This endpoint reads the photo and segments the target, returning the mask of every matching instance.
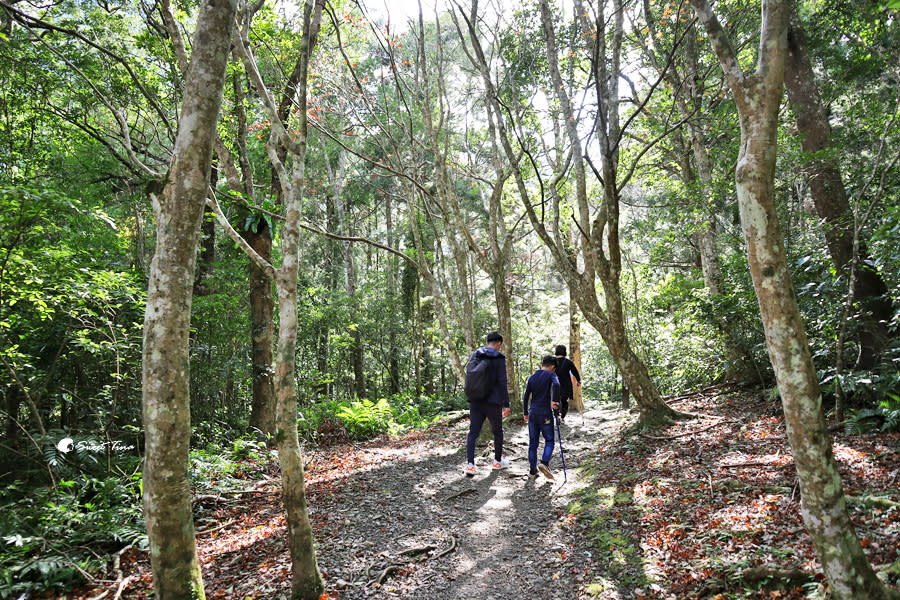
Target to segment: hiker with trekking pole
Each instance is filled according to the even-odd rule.
[[[559,409],[559,394],[560,384],[556,372],[557,358],[549,355],[543,358],[539,369],[529,377],[523,397],[523,413],[529,428],[529,446],[528,455],[531,475],[536,476],[539,472],[552,481],[554,477],[549,466],[555,446],[554,416]],[[544,448],[540,462],[538,464],[537,451],[541,436],[544,440]]]

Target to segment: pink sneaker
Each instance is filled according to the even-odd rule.
[[[474,476],[476,472],[476,468],[474,464],[472,463],[468,463],[466,467],[464,469],[464,473],[469,476]]]
[[[507,459],[503,458],[500,461],[494,460],[492,466],[493,469],[497,470],[508,467],[510,463]]]

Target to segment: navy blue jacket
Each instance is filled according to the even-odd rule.
[[[553,371],[539,369],[529,377],[523,397],[523,406],[524,414],[529,415],[529,400],[530,402],[532,411],[541,411],[549,413],[551,410],[551,401],[556,402],[559,398],[559,393],[560,383],[558,377]]]
[[[507,371],[506,367],[505,356],[493,347],[485,346],[477,350],[473,353],[472,358],[476,356],[483,359],[490,359],[490,366],[494,376],[494,383],[493,388],[489,396],[485,399],[481,401],[491,404],[496,404],[506,408],[510,406]]]

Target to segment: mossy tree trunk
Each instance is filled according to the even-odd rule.
[[[153,195],[157,232],[157,244],[150,270],[144,327],[143,352],[143,414],[146,443],[143,486],[143,500],[154,582],[154,597],[163,600],[179,600],[205,597],[196,548],[191,506],[189,469],[190,431],[189,380],[189,340],[191,305],[199,235],[209,184],[209,171],[218,115],[223,96],[226,63],[236,9],[234,0],[208,0],[201,5],[192,51],[192,59],[186,74],[182,107],[170,169],[161,197]]]
[[[706,0],[690,0],[706,29],[727,78],[738,108],[741,126],[741,144],[736,170],[736,186],[742,225],[754,287],[759,302],[768,350],[781,394],[788,434],[800,482],[803,518],[835,598],[881,600],[895,597],[876,576],[863,551],[850,518],[822,409],[822,402],[805,330],[795,297],[776,209],[774,184],[779,110],[782,97],[788,21],[791,2],[768,0],[763,1],[758,65],[755,72],[744,74],[725,32]]]

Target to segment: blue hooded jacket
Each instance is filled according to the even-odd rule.
[[[509,407],[510,405],[506,364],[504,355],[494,348],[489,346],[485,346],[475,351],[472,356],[491,360],[490,365],[494,375],[494,386],[489,396],[480,402],[499,405],[503,407]]]

